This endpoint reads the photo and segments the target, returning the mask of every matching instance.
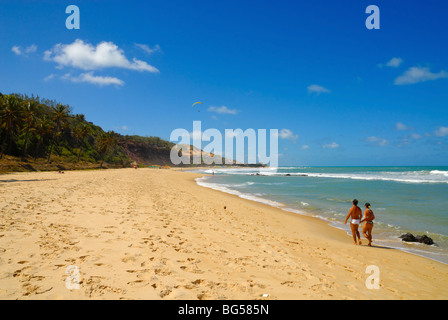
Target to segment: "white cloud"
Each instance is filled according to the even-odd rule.
[[[421,138],[421,135],[417,134],[411,134],[411,138],[414,139],[418,140],[419,139]]]
[[[281,129],[278,135],[281,139],[294,140],[298,139],[298,135],[295,135],[291,130],[287,129]]]
[[[335,142],[331,142],[333,143],[323,145],[323,148],[326,149],[335,149],[340,147],[341,146],[337,143]]]
[[[331,91],[326,88],[319,85],[313,84],[307,87],[308,91],[309,94],[313,94],[320,95],[322,93],[331,93],[329,92]]]
[[[25,52],[28,53],[33,53],[37,51],[37,46],[33,44],[32,45],[26,48]]]
[[[26,54],[33,53],[37,51],[37,46],[34,44],[31,45],[25,48],[25,50],[21,50],[23,49],[19,46],[13,46],[11,49],[11,51],[15,53],[17,55],[22,55],[26,56]]]
[[[152,53],[161,51],[161,49],[159,45],[157,44],[152,48],[145,44],[139,44],[137,43],[134,45],[138,47],[148,54],[152,54]]]
[[[48,76],[44,78],[44,81],[49,81],[55,77],[57,75],[53,74],[52,74],[48,75]]]
[[[408,127],[402,123],[398,122],[396,125],[396,129],[400,131],[404,131],[408,130]]]
[[[72,44],[58,44],[53,47],[53,49],[45,51],[44,56],[44,60],[56,62],[60,67],[69,66],[85,70],[94,70],[113,67],[139,71],[145,71],[155,73],[159,72],[159,70],[145,62],[134,58],[131,63],[125,56],[123,50],[113,43],[111,42],[101,42],[96,47],[77,38]]]
[[[214,112],[220,114],[227,114],[236,115],[239,111],[235,109],[230,109],[225,106],[218,107],[210,106],[208,109],[209,112]]]
[[[126,131],[130,130],[128,129],[130,128],[125,125],[124,124],[121,128],[122,130]]]
[[[70,74],[68,73],[61,77],[62,79],[67,80],[78,83],[79,82],[84,82],[93,84],[101,86],[113,85],[120,86],[124,85],[124,81],[121,80],[117,78],[108,76],[95,76],[92,71],[87,73],[83,73],[78,76],[74,77]]]
[[[435,135],[439,137],[443,137],[448,136],[448,127],[441,127],[435,131]]]
[[[448,73],[443,70],[438,73],[432,73],[429,68],[423,67],[412,67],[407,70],[404,74],[396,78],[394,84],[397,85],[404,85],[415,84],[420,82],[424,82],[444,78],[448,78]]]
[[[400,66],[403,62],[403,59],[395,57],[393,58],[385,64],[388,67],[396,68]]]
[[[306,150],[310,148],[308,145],[303,145],[301,148],[301,149]]]
[[[375,144],[379,146],[385,146],[389,145],[389,141],[387,139],[375,137],[376,136],[371,136],[366,139],[367,142]]]
[[[15,53],[17,55],[21,55],[22,53],[22,52],[19,46],[13,46],[11,49],[11,51]]]

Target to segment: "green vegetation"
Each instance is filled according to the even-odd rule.
[[[152,136],[148,137],[144,137],[135,135],[131,136],[125,135],[127,136],[122,136],[123,139],[129,140],[140,143],[144,144],[153,148],[160,149],[171,150],[171,149],[175,144],[171,142],[162,139],[158,137],[154,137]]]
[[[99,163],[102,167],[104,162],[117,166],[129,166],[132,161],[127,155],[125,148],[126,143],[141,143],[159,149],[170,149],[173,144],[157,137],[122,136],[112,131],[106,132],[100,127],[86,120],[84,114],[73,114],[71,107],[52,100],[42,99],[38,97],[15,94],[4,95],[0,93],[0,159],[6,155],[16,157],[23,161],[41,161],[45,159],[49,164],[53,161],[62,161],[72,163],[86,162],[91,163]]]

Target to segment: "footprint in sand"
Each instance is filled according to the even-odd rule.
[[[131,281],[127,283],[129,285],[133,287],[140,288],[146,287],[150,283],[144,280],[134,280],[136,281]]]
[[[105,265],[107,264],[101,263],[96,263],[93,265],[100,267]]]

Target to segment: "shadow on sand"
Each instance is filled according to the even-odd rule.
[[[373,248],[384,249],[388,249],[392,250],[395,248],[382,246],[377,245],[373,245],[373,243],[370,247]],[[367,244],[362,244],[361,246],[369,247]]]
[[[0,180],[0,183],[4,183],[19,182],[31,182],[44,181],[57,180],[55,179],[33,179],[23,180],[11,179],[8,179],[4,180]]]

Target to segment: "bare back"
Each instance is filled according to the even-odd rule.
[[[375,218],[375,217],[372,210],[368,209],[365,212],[364,221],[368,222],[372,222]]]
[[[349,214],[352,220],[353,219],[361,219],[362,217],[362,211],[358,206],[354,206],[350,209]]]

